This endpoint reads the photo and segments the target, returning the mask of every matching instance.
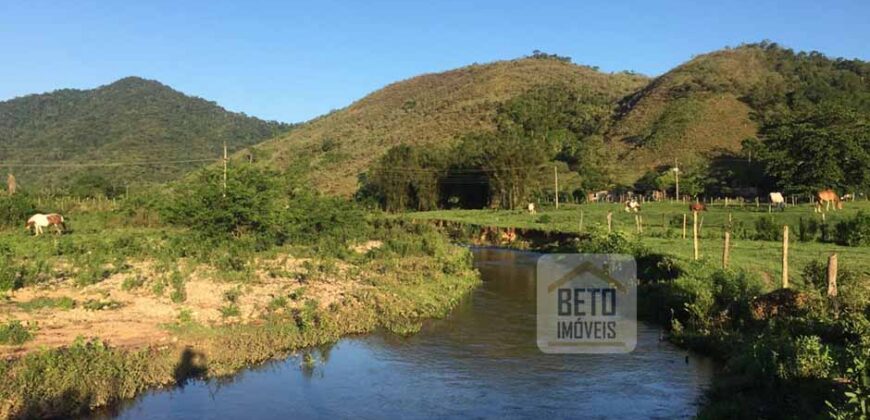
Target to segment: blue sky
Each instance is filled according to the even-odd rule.
[[[678,1],[642,2],[596,1],[335,1],[294,2],[290,1],[20,1],[4,0],[0,2],[0,100],[62,88],[92,88],[132,74],[157,80],[184,92],[218,102],[226,108],[269,119],[296,123],[344,106],[389,83],[424,73],[526,55],[535,49],[572,57],[575,62],[598,66],[605,71],[632,70],[655,76],[695,55],[724,47],[768,39],[798,50],[818,50],[830,56],[870,59],[870,1],[742,1],[738,2]]]

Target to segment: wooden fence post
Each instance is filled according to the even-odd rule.
[[[698,230],[698,212],[693,210],[693,244],[694,260],[698,260],[699,258]]]
[[[788,269],[788,252],[789,234],[789,230],[788,225],[784,225],[783,228],[782,256],[782,288],[789,288]]]
[[[608,211],[606,218],[607,218],[608,234],[612,233],[612,211]]]
[[[683,215],[682,235],[682,239],[684,239],[685,240],[687,236],[687,215],[685,212]]]
[[[584,213],[584,212],[585,211],[581,210],[580,215],[579,229],[582,233],[583,229]]]
[[[829,256],[827,270],[827,296],[832,298],[838,296],[837,282],[838,260],[837,254],[833,252],[833,254]]]
[[[635,219],[636,229],[636,234],[640,234],[640,228],[639,215],[637,214],[635,214],[634,219]]]
[[[642,215],[638,215],[639,219],[639,221],[640,233],[643,234],[643,220]]]
[[[837,299],[838,292],[837,285],[838,258],[836,253],[832,253],[828,260],[827,275],[827,295],[832,301],[834,313],[834,317],[838,319],[839,313],[839,303]]]
[[[726,231],[724,239],[723,258],[723,269],[727,269],[729,264],[730,241],[730,232]]]

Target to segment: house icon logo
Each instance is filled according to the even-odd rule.
[[[637,320],[636,263],[631,256],[619,254],[547,254],[537,261],[537,343],[540,350],[546,353],[626,353],[634,350],[637,340]]]

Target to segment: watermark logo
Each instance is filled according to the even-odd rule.
[[[612,254],[548,254],[539,258],[537,266],[537,345],[543,353],[627,353],[634,350],[637,340],[637,273],[635,260],[630,255]]]

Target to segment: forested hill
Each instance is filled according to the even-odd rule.
[[[845,112],[855,112],[853,124],[870,116],[870,64],[860,60],[832,59],[818,52],[796,52],[773,43],[761,42],[700,55],[655,79],[647,86],[623,100],[606,135],[612,147],[619,149],[621,160],[635,170],[622,173],[621,182],[631,182],[644,172],[660,165],[671,165],[679,158],[683,165],[697,165],[719,157],[745,154],[743,140],[770,137],[769,127],[782,120],[832,107]],[[820,183],[846,187],[843,179],[830,179]],[[839,149],[846,151],[846,145],[838,145]]]
[[[582,112],[607,117],[616,102],[646,85],[648,77],[630,73],[602,73],[591,67],[573,64],[567,58],[537,53],[524,59],[473,65],[441,73],[423,75],[389,85],[344,108],[311,121],[256,148],[258,159],[280,169],[301,165],[315,185],[325,192],[350,195],[358,188],[358,174],[368,171],[370,165],[392,147],[402,144],[447,146],[455,143],[463,136],[476,131],[494,131],[496,126],[494,119],[500,105],[529,91],[544,86],[557,86],[560,90],[569,92],[585,106]]]
[[[213,102],[186,95],[158,82],[135,77],[128,77],[92,90],[65,89],[43,94],[30,95],[0,102],[0,166],[4,180],[7,171],[13,171],[23,189],[38,189],[39,185],[70,186],[77,183],[121,186],[131,182],[159,182],[169,180],[220,157],[222,145],[225,141],[231,151],[255,144],[290,128],[286,124],[265,121],[238,113],[229,112]]]

